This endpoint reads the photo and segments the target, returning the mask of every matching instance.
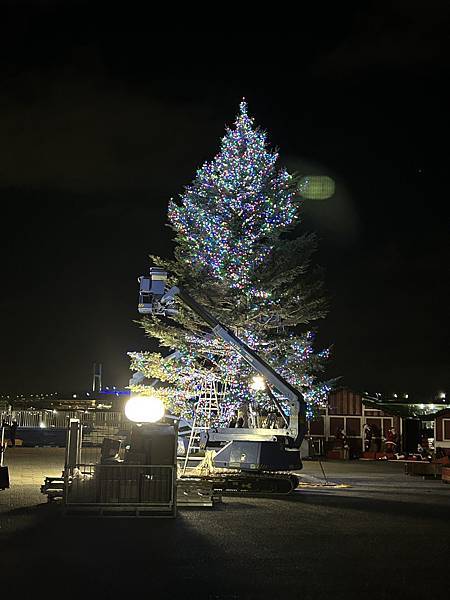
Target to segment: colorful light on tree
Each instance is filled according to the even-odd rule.
[[[307,330],[308,324],[326,315],[321,281],[313,269],[311,259],[316,247],[314,235],[297,233],[301,209],[297,178],[277,166],[278,154],[268,148],[265,132],[254,126],[253,119],[248,115],[246,102],[242,102],[234,127],[227,129],[217,156],[202,166],[178,202],[169,201],[169,222],[175,233],[176,248],[174,261],[152,256],[153,264],[166,268],[172,274],[171,283],[180,283],[224,324],[230,327],[250,346],[258,352],[293,384],[303,389],[311,412],[325,402],[330,386],[319,378],[329,351],[313,352],[314,334]],[[132,353],[132,368],[167,383],[162,392],[171,408],[188,417],[197,392],[205,378],[228,382],[225,415],[246,400],[269,409],[271,401],[265,390],[255,390],[248,384],[254,372],[235,352],[213,336],[190,310],[180,304],[178,315],[168,322],[156,316],[143,318],[143,325],[148,335],[159,340],[161,347],[179,350],[178,359],[166,362],[159,353]]]

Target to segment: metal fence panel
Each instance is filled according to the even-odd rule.
[[[128,507],[134,509],[153,508],[166,509],[174,514],[176,509],[176,480],[175,467],[171,465],[133,465],[119,463],[119,464],[79,464],[71,477],[66,477],[64,498],[66,506],[73,508],[89,507],[93,509],[108,509],[122,507]]]

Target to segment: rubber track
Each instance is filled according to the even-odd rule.
[[[234,495],[238,494],[247,495],[288,495],[296,488],[299,482],[298,477],[291,473],[271,472],[263,472],[257,473],[243,472],[237,473],[218,473],[205,476],[200,476],[196,475],[195,478],[204,479],[212,483],[213,489],[219,492],[223,495]],[[182,477],[188,479],[190,475]]]

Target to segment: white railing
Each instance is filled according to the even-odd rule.
[[[14,410],[10,412],[4,411],[0,412],[0,420],[9,424],[15,419],[19,427],[31,427],[66,428],[70,418],[78,418],[85,425],[100,426],[104,425],[109,426],[120,426],[124,419],[121,412],[103,411],[69,411],[41,410]]]

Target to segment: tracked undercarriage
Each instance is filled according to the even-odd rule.
[[[291,472],[271,471],[260,470],[254,471],[218,467],[214,465],[215,451],[206,451],[204,458],[198,466],[179,472],[178,482],[197,480],[208,482],[214,491],[222,495],[288,495],[298,486],[299,480],[297,476]]]
[[[248,472],[238,472],[230,470],[226,472],[219,472],[201,475],[199,474],[186,474],[180,477],[179,481],[200,480],[207,481],[212,485],[212,489],[222,495],[244,495],[248,496],[259,495],[286,495],[292,493],[298,485],[299,481],[298,477],[292,473],[266,472],[260,472],[256,473]]]

